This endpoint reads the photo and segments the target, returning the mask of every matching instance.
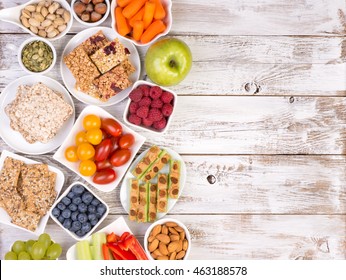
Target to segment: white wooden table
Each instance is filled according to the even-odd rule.
[[[346,21],[346,0],[243,0],[239,1],[219,0],[173,0],[173,25],[170,35],[184,40],[191,48],[193,55],[193,67],[188,77],[179,85],[172,88],[179,94],[179,106],[169,130],[165,135],[159,136],[139,131],[148,139],[142,150],[153,144],[169,146],[181,154],[187,166],[188,176],[183,194],[169,215],[184,222],[192,233],[192,248],[190,259],[346,259]],[[14,49],[29,36],[16,26],[0,22],[0,89],[25,73],[20,69]],[[32,235],[0,224],[0,255],[2,259],[12,242],[18,239],[30,239]],[[126,214],[121,205],[118,188],[109,194],[97,192],[110,206],[110,214],[101,227]],[[74,243],[73,239],[50,219],[46,230],[56,241],[61,243],[65,252]],[[50,154],[40,156],[27,156],[60,167],[66,176],[65,188],[71,183],[81,179],[53,160]],[[70,33],[54,44],[60,57],[64,46],[78,32],[86,28],[74,23]],[[148,225],[129,223],[131,229],[141,241]],[[106,108],[113,115],[121,120],[125,103]],[[26,1],[1,0],[0,8],[11,7]],[[59,63],[48,75],[61,82]],[[74,99],[77,117],[85,105]],[[11,149],[0,139],[0,150]],[[213,184],[207,182],[213,175],[217,181]],[[143,61],[146,49],[139,49]],[[110,26],[110,17],[102,26]]]

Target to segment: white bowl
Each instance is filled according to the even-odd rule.
[[[144,237],[144,247],[145,251],[149,258],[149,260],[155,260],[151,255],[151,254],[148,248],[148,239],[151,232],[153,228],[157,225],[165,224],[167,222],[173,222],[177,224],[182,228],[184,229],[186,238],[188,242],[188,249],[187,249],[184,257],[183,260],[186,260],[189,256],[191,248],[191,236],[186,226],[181,222],[175,219],[170,218],[166,218],[157,221],[150,226],[147,230]]]
[[[56,201],[51,208],[50,212],[49,214],[52,219],[63,229],[72,237],[77,240],[82,240],[90,236],[102,222],[107,216],[109,212],[109,208],[107,204],[84,184],[80,182],[73,182],[65,191]],[[106,211],[96,225],[92,227],[90,231],[85,235],[82,237],[77,236],[75,233],[63,227],[63,226],[55,216],[53,216],[52,211],[62,199],[64,197],[68,194],[74,185],[81,185],[96,198],[103,204],[106,206]]]
[[[117,1],[113,0],[111,4],[112,27],[119,36],[131,42],[137,46],[143,47],[151,44],[155,41],[161,37],[166,35],[170,32],[172,25],[172,20],[173,22],[172,15],[172,1],[170,0],[160,0],[163,5],[166,11],[166,16],[163,20],[163,21],[166,25],[166,29],[164,32],[157,35],[149,42],[144,44],[131,38],[124,36],[120,35],[117,31],[116,25],[115,10],[116,6],[117,8]]]
[[[35,4],[41,1],[38,0],[31,0],[24,4],[14,7],[0,10],[0,20],[14,24],[18,26],[24,30],[25,31],[36,37],[43,38],[38,35],[34,33],[29,29],[22,25],[21,20],[20,22],[21,10],[24,9],[27,5],[34,4]],[[72,15],[70,6],[68,2],[64,0],[54,0],[54,1],[59,3],[63,8],[70,12],[71,17],[69,21],[65,30],[55,37],[53,38],[47,38],[47,40],[52,41],[56,40],[61,38],[68,33],[72,26],[73,21],[73,17]]]
[[[123,116],[124,122],[128,125],[142,129],[146,131],[151,132],[158,134],[161,134],[166,132],[167,131],[172,119],[174,114],[176,110],[177,102],[177,94],[170,89],[163,87],[153,83],[142,80],[139,80],[133,84],[132,91],[141,85],[155,86],[159,86],[163,91],[171,92],[174,96],[173,105],[173,110],[172,114],[168,117],[166,127],[160,131],[156,130],[155,129],[150,127],[146,127],[142,125],[136,125],[128,121],[129,108],[131,101],[131,99],[129,98],[125,108]]]
[[[111,6],[109,2],[109,0],[104,0],[105,4],[107,5],[107,9],[105,14],[103,15],[99,21],[95,22],[86,22],[80,19],[80,18],[75,12],[73,6],[76,1],[80,1],[78,0],[72,0],[71,3],[71,11],[74,18],[77,21],[81,24],[90,27],[94,27],[99,25],[104,22],[107,18],[110,12],[110,8]]]
[[[41,74],[39,75],[45,74],[51,70],[54,66],[56,62],[56,58],[57,58],[55,47],[48,40],[41,37],[31,37],[24,41],[20,46],[18,52],[18,61],[22,69],[26,72],[30,74]],[[53,59],[51,64],[46,70],[39,72],[34,72],[25,67],[22,61],[22,52],[25,46],[30,43],[36,41],[41,41],[48,45],[51,49],[53,54]]]

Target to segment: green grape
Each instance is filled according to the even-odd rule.
[[[38,242],[41,242],[44,246],[46,250],[50,245],[51,243],[51,239],[50,235],[46,234],[48,233],[44,233],[40,235],[38,239]]]
[[[55,244],[50,245],[47,250],[47,252],[46,254],[49,259],[53,260],[59,258],[60,254],[61,256],[62,251],[62,247],[57,243],[53,243]]]
[[[32,259],[37,260],[39,260],[43,258],[45,254],[46,250],[46,249],[42,243],[38,241],[32,245],[32,249],[31,254]]]
[[[11,251],[7,252],[5,256],[5,260],[17,260],[17,254],[15,252]]]
[[[30,255],[31,254],[32,246],[36,241],[34,240],[28,240],[28,242],[27,240],[25,244],[26,246],[26,253],[27,251]]]
[[[27,252],[23,251],[21,252],[20,252],[18,256],[18,260],[31,260],[30,254]]]
[[[21,252],[26,250],[26,246],[24,242],[22,241],[16,241],[12,246],[12,251],[16,253],[17,255]]]

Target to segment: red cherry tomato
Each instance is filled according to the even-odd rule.
[[[110,137],[110,135],[108,133],[101,129],[102,133],[102,139],[105,139]]]
[[[122,166],[123,165],[130,159],[131,155],[131,154],[130,150],[126,149],[117,149],[112,155],[110,159],[111,164],[116,167]]]
[[[109,118],[105,118],[107,119],[102,119],[101,124],[101,129],[103,130],[110,135],[111,135],[115,137],[120,136],[122,132],[122,127],[118,122],[113,119]]]
[[[109,160],[107,158],[106,160],[97,162],[95,162],[97,170],[98,171],[109,168],[112,168],[113,167]]]
[[[118,143],[120,147],[120,148],[124,149],[128,149],[129,148],[134,144],[135,140],[134,136],[131,134],[125,134],[121,136]]]
[[[112,142],[113,147],[112,145],[112,149],[111,153],[112,153],[119,148],[118,141],[119,141],[119,137],[112,137],[110,138]]]
[[[112,168],[107,168],[95,173],[94,177],[93,178],[93,182],[97,184],[108,184],[116,180],[116,176],[117,178],[116,173]]]
[[[103,161],[107,159],[110,154],[112,150],[113,146],[111,139],[107,138],[107,139],[102,140],[102,142],[96,146],[94,159],[98,162],[99,161]]]

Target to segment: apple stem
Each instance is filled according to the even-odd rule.
[[[174,60],[170,60],[169,65],[171,66],[169,67],[173,67],[172,68],[176,66],[176,62]]]

